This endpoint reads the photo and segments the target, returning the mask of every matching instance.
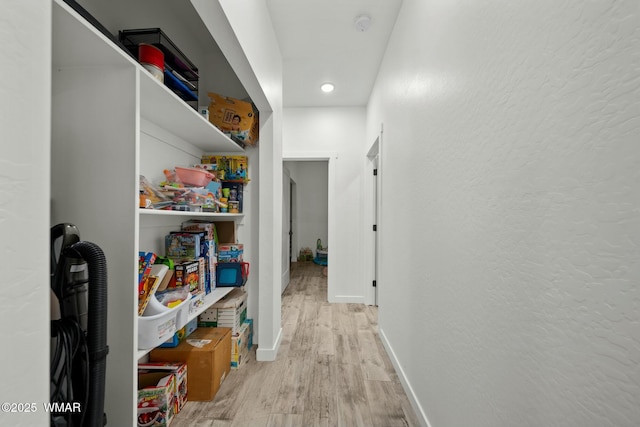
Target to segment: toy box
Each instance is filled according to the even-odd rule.
[[[174,348],[157,348],[151,351],[150,358],[152,362],[179,362],[186,363],[187,367],[188,397],[189,401],[209,401],[214,398],[224,380],[230,371],[231,341],[231,330],[227,328],[200,328],[195,331],[184,341]]]
[[[166,257],[174,259],[194,259],[200,256],[201,246],[201,236],[197,233],[188,233],[172,232],[165,237],[165,250]]]
[[[175,264],[175,283],[176,287],[187,286],[189,287],[189,291],[193,291],[198,289],[200,284],[200,263],[197,259],[192,261],[186,261]]]
[[[151,372],[139,371],[138,378],[137,425],[147,427],[168,427],[170,424],[175,414],[175,407],[177,406],[176,389],[176,379],[174,374],[165,372]]]
[[[210,99],[209,112],[209,121],[224,133],[237,139],[249,145],[256,145],[259,138],[259,123],[257,109],[249,102],[213,93],[207,93]]]
[[[242,262],[244,249],[243,248],[243,244],[220,244],[218,247],[218,263],[233,262]]]
[[[174,403],[174,409],[176,414],[182,410],[187,400],[187,365],[182,363],[158,362],[160,363],[142,363],[138,365],[139,372],[164,372],[165,374],[170,373],[175,376],[175,387],[174,392],[175,396]]]
[[[248,341],[249,343],[249,329],[250,325],[245,322],[240,327],[237,334],[232,336],[231,351],[231,369],[239,369],[246,360],[248,356],[249,350]]]

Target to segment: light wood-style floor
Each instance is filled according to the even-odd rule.
[[[309,262],[294,263],[289,286],[282,297],[282,314],[283,336],[276,362],[255,362],[255,347],[247,363],[227,377],[212,402],[187,402],[185,407],[173,420],[171,427],[388,427],[420,425],[378,336],[376,307],[357,304],[331,304],[327,303],[327,285],[320,266]]]

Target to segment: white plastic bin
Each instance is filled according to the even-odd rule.
[[[175,332],[187,324],[190,300],[189,297],[177,306],[154,315],[138,317],[138,349],[143,350],[151,349],[159,345],[172,337]]]

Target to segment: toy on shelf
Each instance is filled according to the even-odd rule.
[[[215,172],[219,180],[229,182],[249,183],[248,167],[248,156],[218,155],[211,155],[207,154],[202,156],[201,160],[201,164],[196,166]]]

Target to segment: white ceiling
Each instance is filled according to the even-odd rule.
[[[283,58],[283,102],[285,107],[364,106],[367,102],[399,10],[402,0],[267,0],[267,4]],[[360,32],[355,29],[354,21],[361,13],[371,16],[371,26],[366,32]],[[331,81],[336,89],[328,95],[320,91],[320,84]]]

